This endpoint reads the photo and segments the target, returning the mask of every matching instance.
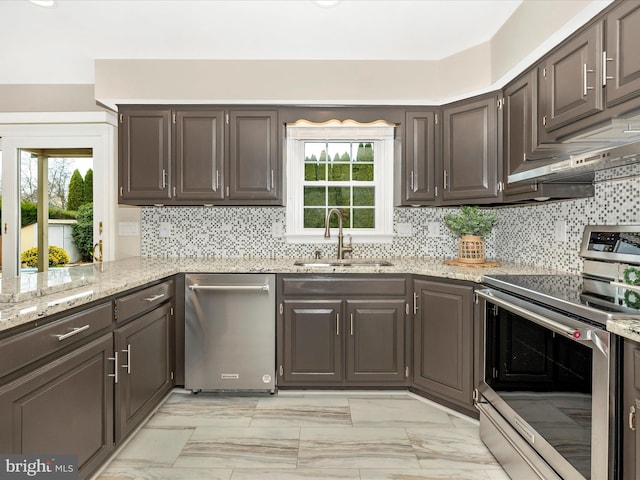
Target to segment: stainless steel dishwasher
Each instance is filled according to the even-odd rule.
[[[186,274],[185,280],[185,388],[194,391],[275,391],[275,274]]]

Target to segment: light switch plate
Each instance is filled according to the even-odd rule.
[[[172,236],[171,235],[171,227],[172,227],[171,223],[167,222],[160,222],[159,227],[159,236],[164,238]]]
[[[428,236],[431,237],[435,237],[440,236],[440,223],[436,222],[429,222],[428,225]]]
[[[412,235],[413,233],[412,223],[396,223],[396,228],[398,236],[403,237],[408,237]]]
[[[277,238],[279,238],[283,236],[283,224],[280,222],[274,222],[272,225],[271,231],[272,233],[272,237]]]

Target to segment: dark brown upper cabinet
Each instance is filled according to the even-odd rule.
[[[405,205],[421,205],[430,204],[436,200],[437,194],[437,171],[438,173],[436,142],[438,136],[436,132],[438,115],[437,111],[422,111],[418,112],[410,111],[405,114],[404,168],[400,178],[404,178],[403,184],[398,186],[403,193],[400,204]]]
[[[224,111],[220,110],[210,111],[178,111],[174,113],[175,117],[175,185],[173,189],[173,198],[178,201],[186,200],[219,201],[224,199],[224,187],[223,182],[225,177],[224,160]]]
[[[618,2],[616,7],[606,16],[606,50],[603,55],[604,68],[603,77],[603,83],[606,87],[606,106],[610,107],[640,95],[640,55],[638,51],[640,44],[640,3],[633,1],[627,2]]]
[[[500,155],[499,135],[501,127],[500,117],[498,113],[501,104],[496,94],[492,94],[443,106],[442,122],[443,137],[442,172],[442,199],[448,203],[488,203],[497,201],[499,194],[499,183],[498,178]]]
[[[231,111],[230,115],[229,182],[227,197],[231,200],[256,200],[277,201],[279,197],[279,187],[276,183],[280,175],[280,163],[278,159],[278,138],[277,111]]]
[[[171,109],[155,106],[135,107],[120,107],[119,179],[120,183],[119,203],[139,205],[282,205],[281,168],[277,112],[273,110],[207,109],[201,107],[182,107]]]
[[[171,199],[170,184],[170,156],[171,148],[170,121],[171,113],[169,109],[156,107],[150,108],[121,109],[119,129],[119,203],[145,204],[154,203],[163,203]]]
[[[548,57],[543,68],[543,77],[545,84],[544,112],[541,119],[543,128],[550,132],[580,119],[601,111],[603,107],[602,82],[603,22],[598,22],[565,43]]]

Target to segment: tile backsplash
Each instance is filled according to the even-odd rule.
[[[524,264],[556,268],[563,271],[578,272],[582,269],[578,254],[584,226],[588,224],[640,224],[640,163],[596,173],[594,198],[494,208],[499,220],[487,240],[487,257]],[[317,243],[293,244],[272,233],[273,225],[283,225],[286,232],[286,213],[283,207],[144,207],[141,214],[141,255],[167,257],[175,256],[200,257],[222,256],[231,257],[310,257],[319,249],[324,257],[335,256],[336,240],[334,236],[328,242],[320,237]],[[456,256],[457,240],[447,229],[443,221],[444,214],[458,210],[454,208],[427,207],[423,208],[394,208],[394,230],[400,224],[411,224],[411,236],[395,236],[392,242],[383,244],[359,243],[356,238],[354,245],[355,257],[388,257],[408,256],[452,258]]]

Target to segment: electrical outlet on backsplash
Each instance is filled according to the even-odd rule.
[[[585,199],[501,207],[494,209],[499,218],[490,236],[486,238],[487,257],[524,264],[548,267],[570,272],[580,272],[582,265],[578,255],[584,226],[588,224],[640,224],[640,163],[596,173],[594,197]],[[156,257],[213,256],[244,257],[309,258],[319,249],[323,257],[332,257],[336,246],[327,244],[320,236],[317,243],[300,244],[286,243],[286,237],[273,236],[273,224],[281,224],[286,234],[286,221],[285,208],[277,207],[144,207],[141,213],[141,255]],[[454,258],[457,253],[457,239],[446,228],[442,228],[444,214],[457,209],[453,208],[432,207],[418,208],[394,208],[394,224],[411,224],[411,236],[395,236],[391,243],[360,243],[355,239],[357,257],[421,257]],[[556,222],[565,222],[565,241],[556,241]],[[171,223],[171,237],[160,237],[158,228],[159,223]],[[439,236],[430,235],[435,221],[441,225]]]

